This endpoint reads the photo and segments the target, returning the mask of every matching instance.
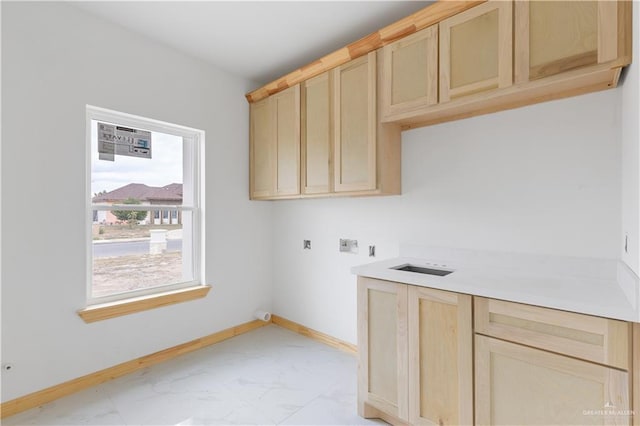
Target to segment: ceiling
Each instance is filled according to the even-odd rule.
[[[251,1],[82,1],[70,3],[84,10],[162,43],[204,60],[224,70],[255,81],[257,85],[265,84],[414,12],[432,3],[423,1],[293,1],[285,2]]]

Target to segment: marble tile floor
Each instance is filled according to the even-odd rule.
[[[131,374],[2,420],[3,426],[32,425],[318,425],[350,425],[387,424],[379,420],[369,420],[358,417],[356,410],[357,380],[357,357],[273,325],[269,325],[203,349]]]

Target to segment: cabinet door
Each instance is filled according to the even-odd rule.
[[[611,366],[627,371],[630,367],[629,356],[631,325],[622,321],[534,306],[479,297],[475,297],[475,331],[482,334],[586,360]]]
[[[352,61],[333,70],[334,82],[334,150],[335,162],[334,166],[335,192],[376,190],[376,53],[372,52],[367,55]]]
[[[251,198],[259,198],[271,196],[274,190],[275,156],[274,136],[273,133],[275,117],[270,98],[266,98],[258,102],[251,104],[250,131],[250,192]]]
[[[276,195],[295,195],[300,193],[300,86],[296,85],[271,97],[275,114],[275,125],[276,173],[275,189]]]
[[[618,18],[618,8],[629,2],[603,1],[524,1],[515,1],[515,60],[516,82],[524,82],[545,77],[569,70],[614,60],[619,56],[618,33],[618,25],[622,25]],[[625,18],[621,15],[620,20]]]
[[[629,380],[627,372],[580,360],[476,334],[475,346],[476,360],[476,425],[549,425],[553,424],[572,425],[628,425],[631,421],[629,402]]]
[[[408,292],[409,338],[409,419],[411,425],[468,425],[473,424],[473,364],[472,305],[471,296],[413,286],[409,286]]]
[[[370,406],[399,419],[408,420],[407,355],[407,285],[366,278],[358,276],[358,345],[359,363],[358,386],[358,411],[361,416],[369,417]]]
[[[512,83],[512,1],[491,0],[440,22],[440,101],[445,102],[457,97],[497,88],[509,87]]]
[[[331,143],[332,139],[331,130],[331,92],[330,75],[328,72],[303,83],[302,92],[302,133],[301,138],[302,156],[301,173],[303,194],[322,194],[331,192],[331,156],[332,148]]]
[[[437,104],[438,97],[438,26],[434,25],[382,48],[383,56],[382,95],[383,119],[387,119],[396,114],[417,108]]]

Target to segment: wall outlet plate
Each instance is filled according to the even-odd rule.
[[[309,240],[303,240],[303,249],[307,249],[310,250],[311,248],[311,241]]]

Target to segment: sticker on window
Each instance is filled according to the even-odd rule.
[[[151,159],[151,132],[142,130],[98,122],[98,151],[100,160],[115,161],[115,155],[120,155]]]

